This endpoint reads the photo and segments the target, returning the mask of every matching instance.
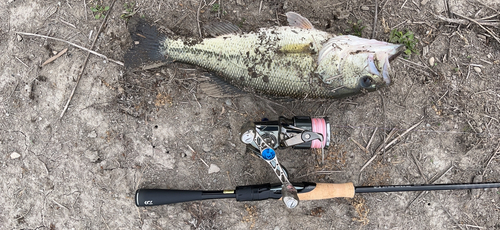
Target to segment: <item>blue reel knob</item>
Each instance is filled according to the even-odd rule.
[[[262,158],[266,160],[270,160],[274,159],[276,155],[274,150],[270,148],[265,148],[267,149],[264,149],[261,153]]]

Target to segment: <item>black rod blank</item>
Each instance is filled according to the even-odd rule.
[[[385,186],[359,187],[355,187],[355,193],[367,193],[388,192],[397,192],[418,191],[422,191],[445,190],[469,189],[497,188],[500,188],[500,183],[475,183],[473,184],[433,184],[411,185],[391,185]]]

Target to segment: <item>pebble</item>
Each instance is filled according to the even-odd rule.
[[[209,143],[203,143],[202,146],[202,150],[205,152],[210,152],[211,151],[211,147]]]
[[[435,59],[436,58],[433,57],[429,58],[429,63],[430,67],[433,67],[435,63]]]
[[[369,7],[367,6],[362,6],[361,9],[365,11],[368,11],[369,9]]]
[[[220,171],[220,169],[217,165],[213,164],[211,164],[208,170],[208,174],[210,174],[215,173]]]
[[[22,156],[20,154],[16,152],[12,152],[10,156],[12,160],[13,159],[16,159]]]
[[[97,151],[87,150],[85,153],[85,157],[88,158],[91,163],[95,163],[99,160],[99,156]]]
[[[91,132],[88,134],[89,139],[90,138],[96,138],[97,136],[97,134],[95,130]]]
[[[17,38],[18,42],[21,42],[23,40],[22,35],[21,37],[18,33]]]
[[[481,71],[482,71],[480,67],[475,66],[473,69],[476,71],[474,72],[481,73]]]
[[[191,157],[193,154],[193,152],[189,149],[184,149],[184,152],[185,156]]]
[[[231,99],[226,99],[225,103],[227,106],[231,106],[232,104],[232,103]]]
[[[246,4],[242,1],[244,0],[236,0],[237,5],[244,5]]]

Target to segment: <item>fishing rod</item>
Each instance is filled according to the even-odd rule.
[[[149,189],[140,189],[136,191],[135,200],[137,206],[150,206],[211,199],[234,198],[238,201],[251,201],[271,199],[281,199],[288,208],[293,208],[297,206],[300,200],[317,200],[343,197],[352,198],[357,193],[398,192],[466,189],[499,188],[500,182],[488,183],[458,184],[433,184],[411,185],[395,185],[364,187],[356,187],[351,183],[336,184],[332,183],[313,183],[309,182],[293,183],[289,182],[287,170],[279,163],[275,150],[291,147],[295,149],[319,149],[323,150],[329,146],[331,133],[328,117],[319,117],[313,118],[306,116],[296,116],[289,118],[281,117],[277,120],[271,121],[264,119],[258,122],[247,122],[241,127],[240,140],[247,145],[247,149],[269,164],[282,184],[268,184],[240,186],[233,190],[211,191],[189,190]]]
[[[135,198],[136,205],[140,207],[145,206],[153,206],[203,200],[214,199],[221,199],[234,198],[238,201],[256,201],[270,199],[281,199],[283,196],[282,191],[282,184],[268,184],[240,186],[233,190],[210,191],[190,190],[152,189],[140,189],[136,191]],[[319,200],[335,198],[353,198],[355,194],[364,193],[397,192],[420,191],[451,190],[475,189],[496,188],[500,188],[500,183],[496,182],[490,183],[449,184],[433,184],[411,185],[362,186],[357,188],[351,183],[333,184],[335,183],[319,183],[304,182],[300,183],[292,183],[300,200]]]

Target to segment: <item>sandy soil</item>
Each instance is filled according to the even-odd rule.
[[[257,121],[264,117],[274,119],[281,115],[329,116],[332,123],[332,145],[326,152],[325,162],[321,163],[321,154],[311,150],[279,150],[278,156],[289,172],[292,181],[329,182],[354,182],[356,186],[399,184],[493,182],[500,179],[499,141],[500,137],[500,45],[493,35],[499,37],[499,26],[485,26],[491,33],[459,15],[478,20],[489,16],[498,23],[500,4],[498,0],[483,1],[477,0],[417,1],[379,0],[375,39],[388,41],[390,29],[411,30],[419,40],[418,53],[394,62],[393,84],[379,91],[340,100],[315,100],[276,101],[247,93],[239,97],[213,98],[198,89],[205,78],[202,70],[189,65],[175,64],[134,73],[110,61],[91,54],[67,111],[60,117],[77,81],[88,52],[63,42],[15,33],[26,32],[55,37],[90,48],[103,20],[91,8],[96,5],[111,6],[112,1],[54,1],[0,0],[0,95],[0,203],[0,229],[430,229],[500,229],[500,189],[428,192],[417,198],[418,192],[368,194],[358,195],[353,199],[337,199],[303,202],[295,209],[287,209],[280,201],[240,202],[233,200],[213,200],[145,208],[135,207],[133,196],[137,188],[163,188],[220,190],[242,185],[277,182],[277,178],[263,161],[246,152],[238,134],[242,124],[249,120]],[[285,12],[295,11],[310,19],[316,28],[338,34],[349,34],[355,22],[365,26],[361,36],[370,38],[374,27],[375,1],[291,1],[216,0],[202,2],[199,18],[202,25],[221,18],[240,26],[245,31],[286,24]],[[132,8],[119,0],[106,13],[110,15],[92,50],[119,61],[132,42],[122,16],[128,8],[162,27],[183,35],[198,36],[197,13],[201,1],[173,1],[169,0],[139,1]],[[420,121],[424,121],[360,172],[363,166],[392,130],[398,135]],[[43,62],[66,48],[67,52],[52,62],[43,66]],[[355,142],[365,146],[375,134],[368,152],[361,150]],[[221,171],[209,175],[207,165],[217,165]]]

